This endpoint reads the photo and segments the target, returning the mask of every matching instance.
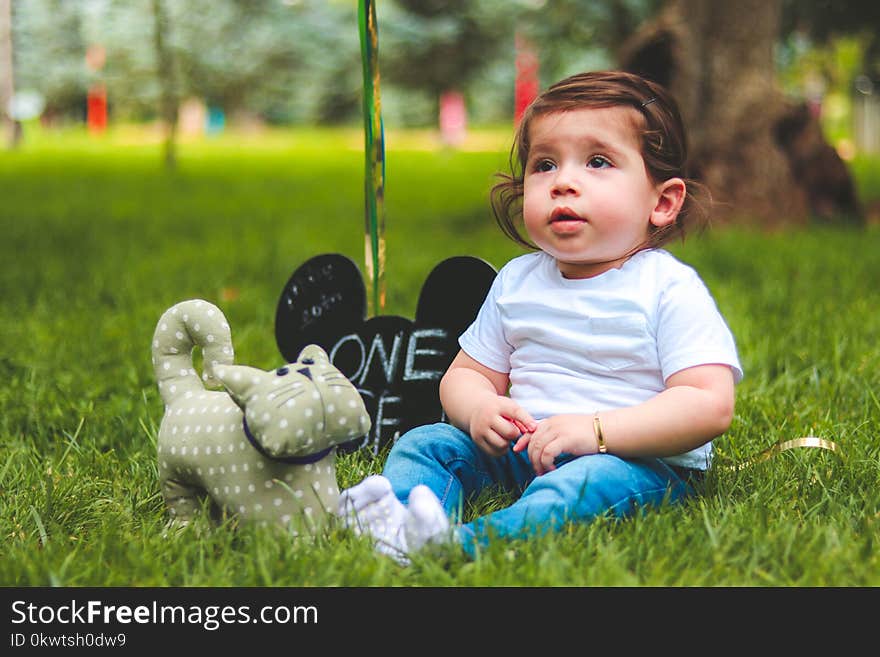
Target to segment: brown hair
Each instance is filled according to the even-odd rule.
[[[583,109],[623,106],[634,108],[643,119],[633,126],[641,132],[641,152],[649,177],[656,184],[677,176],[685,180],[688,191],[683,205],[674,223],[664,227],[654,227],[646,242],[635,250],[659,247],[678,237],[682,239],[691,228],[704,228],[708,222],[708,206],[711,201],[707,188],[686,177],[687,147],[684,127],[676,101],[663,87],[637,75],[621,71],[595,71],[577,74],[559,81],[537,97],[527,108],[516,131],[510,155],[510,173],[498,173],[501,180],[492,187],[490,195],[494,216],[501,230],[512,240],[529,249],[537,248],[519,232],[518,225],[522,219],[523,179],[530,148],[529,129],[534,118],[552,113]]]

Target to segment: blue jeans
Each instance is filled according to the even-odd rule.
[[[692,485],[659,458],[624,459],[606,453],[557,460],[557,469],[537,477],[525,451],[516,453],[511,450],[499,458],[483,453],[468,434],[444,422],[414,428],[399,438],[390,451],[382,474],[390,480],[395,495],[403,504],[407,503],[410,490],[418,484],[426,484],[435,494],[452,520],[460,520],[465,501],[489,486],[499,486],[520,496],[510,506],[457,527],[458,536],[465,551],[472,557],[478,548],[487,545],[489,537],[523,538],[560,529],[564,523],[573,521],[586,522],[609,512],[615,517],[622,518],[634,513],[640,506],[680,501],[695,492]]]

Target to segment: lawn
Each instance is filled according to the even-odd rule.
[[[735,333],[746,376],[738,388],[736,414],[730,431],[716,441],[717,459],[702,496],[686,506],[662,509],[622,522],[601,521],[532,540],[494,544],[472,562],[454,553],[417,557],[408,569],[373,553],[366,541],[331,528],[306,541],[272,528],[195,523],[182,533],[166,535],[164,510],[157,484],[155,440],[162,409],[150,362],[150,340],[160,313],[179,300],[199,296],[219,304],[231,322],[237,362],[268,369],[281,364],[272,326],[278,297],[294,268],[315,254],[338,251],[363,264],[363,147],[359,131],[283,131],[181,144],[179,170],[163,171],[156,141],[138,131],[117,131],[98,141],[79,134],[31,135],[23,150],[0,153],[0,257],[0,484],[2,490],[0,586],[875,586],[880,584],[880,439],[880,228],[815,228],[769,234],[721,227],[671,250],[700,271]],[[498,267],[520,251],[497,232],[488,209],[487,189],[507,158],[506,130],[479,133],[465,151],[438,149],[428,134],[389,134],[387,161],[387,305],[383,313],[412,317],[423,280],[435,263],[451,255],[474,254]],[[836,442],[840,452],[797,448],[750,466],[747,460],[778,441],[812,435]],[[346,487],[381,467],[381,459],[354,453],[339,458],[339,484]],[[853,164],[863,199],[880,198],[880,162],[864,158]],[[488,495],[469,508],[475,514],[505,501]]]

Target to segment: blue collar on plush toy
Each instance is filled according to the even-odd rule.
[[[315,463],[323,459],[333,450],[334,446],[332,446],[316,453],[300,457],[296,456],[280,457],[274,456],[267,452],[256,438],[252,434],[249,429],[246,418],[242,417],[242,424],[244,433],[250,442],[257,451],[269,459],[288,464],[304,465]]]

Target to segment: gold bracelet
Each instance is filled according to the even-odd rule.
[[[607,449],[604,438],[598,412],[595,412],[593,420],[593,426],[598,445],[598,453],[607,453]]]

